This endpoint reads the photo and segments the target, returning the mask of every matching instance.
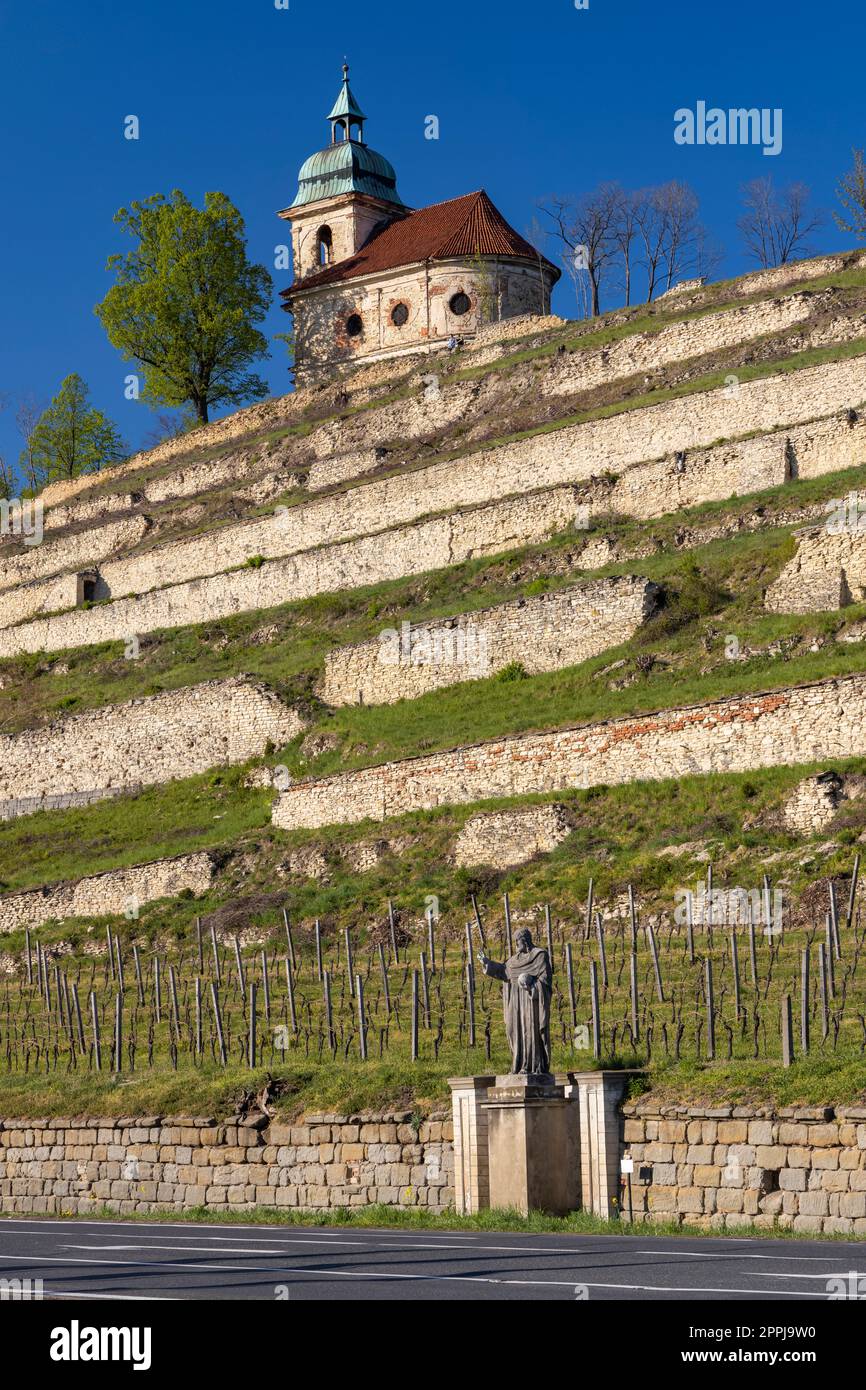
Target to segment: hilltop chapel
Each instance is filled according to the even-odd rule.
[[[302,384],[315,384],[347,365],[431,351],[472,339],[482,325],[521,315],[550,313],[550,293],[561,272],[507,223],[483,189],[413,211],[399,196],[394,166],[366,144],[364,115],[349,85],[349,68],[344,64],[342,86],[330,114],[331,142],[302,163],[295,201],[277,214],[291,224],[294,282],[280,294],[294,321],[296,380]]]

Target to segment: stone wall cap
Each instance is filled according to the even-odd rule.
[[[178,1127],[209,1127],[217,1123],[213,1117],[194,1116],[185,1113],[167,1115],[163,1118],[162,1123],[167,1126]]]
[[[778,1114],[780,1118],[807,1121],[827,1122],[834,1118],[834,1111],[833,1107],[811,1106],[795,1106],[779,1108]]]
[[[836,1116],[841,1119],[846,1119],[862,1121],[866,1121],[866,1106],[858,1105],[846,1106],[836,1106]]]
[[[494,1075],[483,1076],[453,1077],[448,1078],[448,1085],[453,1089],[486,1089],[493,1085],[496,1079]]]

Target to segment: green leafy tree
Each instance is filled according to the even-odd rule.
[[[118,280],[95,310],[114,346],[141,366],[145,379],[143,398],[152,404],[174,407],[192,404],[199,422],[207,423],[210,409],[260,399],[270,394],[267,383],[249,369],[255,359],[269,357],[266,337],[253,325],[265,319],[272,293],[272,279],[264,266],[252,264],[247,257],[243,217],[223,193],[206,193],[204,210],[198,209],[177,189],[167,198],[160,194],[120,210],[113,220],[135,239],[133,250],[109,258],[108,268],[115,271]]]
[[[99,471],[102,466],[118,461],[126,456],[127,448],[113,422],[99,410],[90,405],[88,387],[79,375],[73,373],[65,378],[58,393],[40,416],[20,461],[22,469],[30,467],[38,485],[62,479],[72,479],[84,474]]]

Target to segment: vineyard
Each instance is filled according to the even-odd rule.
[[[714,888],[713,871],[667,913],[644,915],[631,885],[620,903],[595,903],[592,888],[566,921],[545,906],[513,915],[509,897],[481,907],[473,896],[460,923],[430,907],[420,924],[389,904],[371,925],[326,932],[318,922],[293,924],[288,908],[276,913],[262,944],[251,947],[196,918],[190,941],[171,952],[147,949],[136,942],[134,924],[106,931],[88,954],[62,955],[26,931],[14,978],[7,978],[0,995],[0,1086],[17,1099],[57,1094],[130,1112],[134,1097],[168,1094],[188,1105],[237,1102],[264,1089],[271,1099],[288,1103],[311,1084],[322,1098],[365,1099],[387,1091],[420,1097],[441,1093],[447,1075],[508,1071],[499,983],[484,976],[477,959],[481,948],[498,960],[511,954],[517,918],[550,953],[554,966],[551,1030],[553,1066],[560,1071],[627,1065],[660,1074],[699,1069],[704,1079],[748,1063],[799,1068],[853,1067],[858,1077],[866,1050],[866,925],[860,920],[858,856],[847,879],[817,881],[795,909],[766,877],[757,891]]]

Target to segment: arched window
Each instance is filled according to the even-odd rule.
[[[468,313],[471,308],[471,302],[468,296],[462,290],[451,297],[449,305],[451,312],[457,316],[462,316]]]
[[[317,236],[317,257],[319,265],[323,266],[327,265],[332,261],[333,251],[332,233],[330,227],[326,226],[320,227]]]

